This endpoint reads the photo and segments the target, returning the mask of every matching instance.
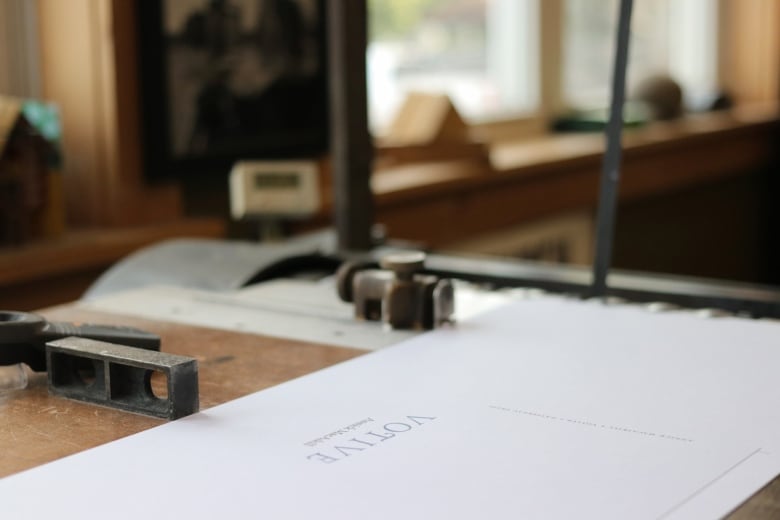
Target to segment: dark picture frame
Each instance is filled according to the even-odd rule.
[[[325,18],[324,0],[136,0],[142,141],[145,176],[150,180],[206,174],[227,174],[235,161],[247,159],[286,159],[319,157],[328,150],[328,108]]]

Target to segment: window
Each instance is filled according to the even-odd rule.
[[[411,0],[403,2],[391,0],[369,0],[369,45],[367,58],[370,120],[375,131],[388,124],[407,92],[413,90],[447,93],[461,114],[473,122],[495,119],[548,116],[564,107],[606,106],[611,79],[618,0]],[[670,75],[683,85],[689,105],[697,106],[712,98],[717,93],[717,20],[718,2],[711,0],[636,0],[634,4],[628,92],[644,77],[662,73]]]
[[[710,0],[640,0],[633,3],[632,22],[627,87],[629,93],[645,78],[660,74],[668,74],[681,84],[686,95],[689,106],[701,105],[717,93],[717,40],[717,3]],[[563,32],[563,98],[566,104],[583,107],[594,106],[601,107],[607,104],[611,78],[615,27],[617,22],[618,0],[565,0]]]
[[[369,45],[367,59],[370,121],[374,130],[388,124],[408,91],[441,92],[448,94],[462,115],[476,120],[530,112],[536,107],[538,95],[536,27],[538,0],[418,0],[403,2],[388,0],[371,0],[369,4]]]

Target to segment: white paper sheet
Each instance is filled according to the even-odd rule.
[[[431,333],[178,421],[0,481],[2,508],[14,519],[34,510],[37,517],[80,518],[87,510],[92,517],[133,518],[152,512],[157,517],[318,518],[708,518],[723,516],[780,472],[780,415],[777,411],[780,383],[773,373],[780,364],[779,325],[731,319],[704,320],[687,315],[655,315],[632,308],[604,308],[572,302],[539,300],[515,303],[448,330]],[[45,489],[46,501],[33,501]]]

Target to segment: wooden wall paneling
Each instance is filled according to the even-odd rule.
[[[37,24],[37,12],[35,4],[26,0],[1,0],[0,5],[0,94],[23,97],[38,97],[40,93],[39,54],[35,37]]]
[[[678,192],[643,199],[621,206],[617,224],[614,266],[618,268],[710,277],[760,283],[767,283],[766,255],[769,238],[763,220],[765,199],[759,175],[746,175],[719,180],[711,184],[691,186]]]
[[[775,101],[780,99],[780,0],[721,0],[721,12],[720,29],[722,34],[720,53],[720,83],[740,102],[758,102]]]
[[[182,214],[178,188],[174,186],[146,186],[142,178],[139,141],[137,72],[136,68],[134,3],[120,0],[38,0],[44,97],[58,104],[61,111],[65,159],[64,176],[66,202],[69,223],[78,227],[134,225],[174,219]]]
[[[68,202],[69,220],[77,225],[94,219],[99,212],[97,207],[100,190],[96,179],[91,179],[82,172],[98,171],[97,156],[91,149],[96,134],[95,123],[94,84],[89,73],[91,45],[89,15],[89,2],[81,0],[69,2],[58,2],[54,0],[41,0],[39,4],[41,51],[44,97],[57,103],[60,108],[64,135],[62,142],[67,162],[64,170],[66,195]]]
[[[145,224],[179,217],[183,212],[180,187],[174,183],[146,185],[143,176],[141,132],[141,116],[137,51],[137,22],[135,14],[135,2],[124,0],[111,0],[110,19],[113,37],[113,59],[111,65],[111,78],[115,81],[112,91],[116,93],[115,111],[116,141],[114,149],[117,174],[111,177],[114,184],[112,191],[117,197],[120,208],[116,216],[120,223]]]

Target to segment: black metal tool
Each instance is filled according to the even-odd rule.
[[[174,419],[195,413],[199,408],[198,369],[197,360],[190,357],[134,348],[86,338],[69,337],[47,343],[46,350],[49,390],[54,395],[166,419]],[[154,392],[152,385],[152,378],[155,371],[166,380],[165,389]]]
[[[42,372],[47,370],[45,347],[47,342],[67,337],[79,337],[121,344],[147,350],[160,351],[160,339],[157,335],[129,327],[86,324],[79,325],[65,322],[50,322],[36,314],[12,311],[0,311],[0,365],[27,364],[33,371]]]
[[[607,293],[607,277],[611,262],[616,216],[616,209],[622,150],[621,137],[623,125],[623,108],[625,93],[625,85],[630,37],[630,25],[633,0],[621,0],[619,12],[609,121],[606,128],[606,150],[603,162],[600,185],[596,232],[596,252],[593,265],[593,277],[591,297],[605,297]]]

